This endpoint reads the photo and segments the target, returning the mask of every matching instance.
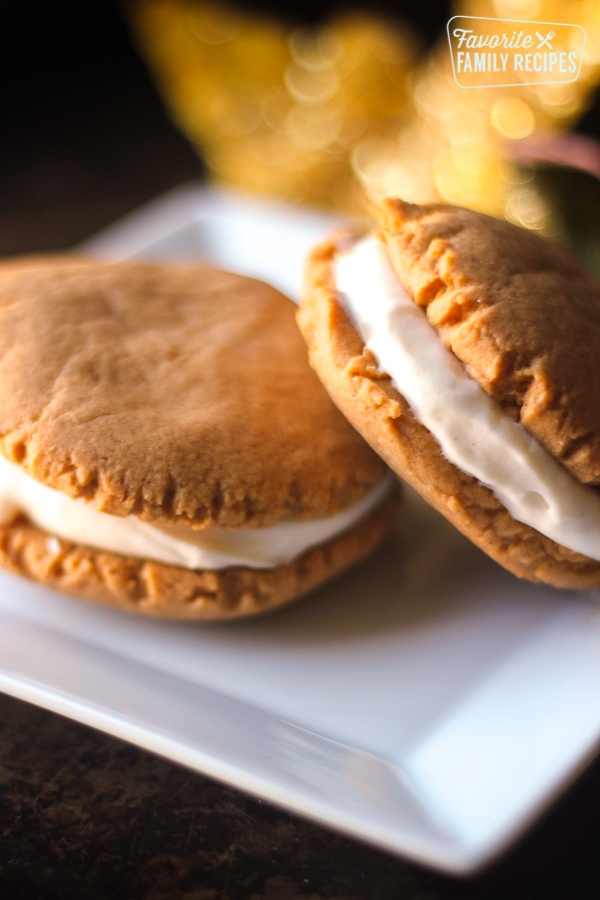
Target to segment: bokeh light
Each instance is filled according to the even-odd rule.
[[[573,0],[567,5],[557,0],[456,0],[452,14],[482,17],[577,23],[586,30],[585,54],[577,81],[559,84],[521,84],[468,90],[455,82],[446,35],[425,55],[413,31],[400,21],[385,20],[367,12],[339,14],[316,28],[291,28],[281,22],[207,0],[137,0],[129,5],[131,23],[141,50],[174,117],[208,165],[214,179],[242,191],[277,197],[289,203],[309,203],[356,215],[364,214],[370,201],[394,194],[416,202],[444,200],[521,222],[528,227],[542,230],[551,228],[550,216],[532,186],[521,182],[513,159],[519,157],[518,147],[533,139],[547,139],[569,131],[590,102],[600,78],[600,0]]]

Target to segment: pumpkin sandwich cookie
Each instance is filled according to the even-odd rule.
[[[266,611],[308,591],[370,554],[394,519],[396,479],[333,405],[307,363],[305,346],[295,324],[293,303],[266,284],[205,266],[169,267],[136,262],[105,264],[65,257],[16,260],[0,266],[0,562],[8,569],[68,593],[135,612],[184,619],[223,619]]]
[[[589,588],[600,584],[600,284],[558,248],[535,234],[474,212],[443,205],[415,206],[392,198],[377,208],[379,229],[374,235],[338,235],[315,250],[310,258],[299,323],[308,344],[312,364],[337,405],[392,469],[491,557],[520,577],[568,588]]]

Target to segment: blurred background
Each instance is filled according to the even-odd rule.
[[[445,200],[509,219],[569,245],[590,267],[600,269],[599,239],[597,227],[600,118],[597,89],[600,78],[600,0],[476,0],[340,3],[212,2],[208,0],[54,0],[3,0],[0,36],[1,139],[0,144],[0,253],[66,248],[173,185],[197,178],[289,204],[308,204],[359,217],[367,215],[369,200],[396,193],[411,201]],[[582,71],[573,83],[465,90],[454,82],[446,32],[448,18],[457,14],[580,24],[587,32]]]

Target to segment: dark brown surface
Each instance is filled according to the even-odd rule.
[[[308,823],[121,742],[11,698],[0,696],[0,899],[9,900],[347,900],[595,900],[600,893],[600,761],[593,764],[519,845],[486,873],[471,879],[453,879],[425,870]],[[70,4],[35,4],[52,12],[25,40],[22,29],[32,2],[9,3],[16,23],[12,32],[3,18],[3,139],[0,143],[0,254],[67,247],[170,186],[196,176],[201,169],[189,150],[168,124],[142,70],[127,47],[125,35],[106,4],[78,4],[79,10],[95,8],[94,40],[85,52],[73,46],[59,11]],[[43,56],[43,67],[30,73],[32,47]],[[49,67],[51,62],[64,73],[60,79]],[[91,40],[85,27],[79,40]]]
[[[600,762],[594,765],[519,846],[487,873],[471,879],[452,879],[423,869],[334,834],[88,728],[10,698],[0,696],[0,896],[9,900],[176,900],[400,900],[539,900],[595,900],[600,889],[600,875],[597,850],[600,831]]]

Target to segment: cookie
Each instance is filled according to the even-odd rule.
[[[471,211],[443,205],[416,206],[392,198],[376,211],[379,227],[375,233],[337,235],[312,252],[298,321],[309,347],[311,363],[340,409],[396,473],[492,558],[520,577],[561,587],[588,588],[600,584],[600,383],[596,373],[600,354],[600,284],[557,247],[536,234]]]
[[[152,615],[196,619],[218,619],[261,612],[292,600],[366,556],[380,541],[393,519],[394,487],[386,467],[337,410],[308,366],[305,346],[294,322],[294,304],[265,283],[205,266],[170,267],[136,262],[107,264],[67,257],[17,260],[0,266],[0,562],[11,570],[77,596]]]

